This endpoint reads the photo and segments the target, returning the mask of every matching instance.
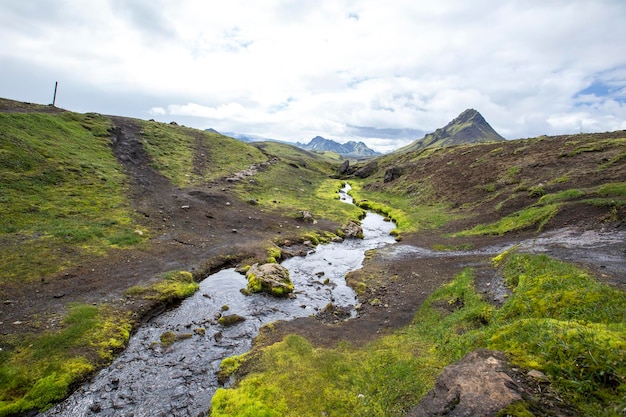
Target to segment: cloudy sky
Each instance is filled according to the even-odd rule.
[[[156,120],[291,141],[307,141],[318,134],[338,141],[361,140],[376,150],[389,152],[443,126],[467,108],[477,109],[502,136],[511,139],[542,135],[626,129],[626,0],[281,0],[0,0],[0,97],[45,104],[52,103],[55,80],[59,82],[57,106],[79,112],[95,112]]]

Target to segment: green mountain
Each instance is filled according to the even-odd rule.
[[[503,141],[506,140],[494,130],[479,112],[473,109],[467,109],[444,127],[436,130],[435,132],[427,134],[424,138],[418,140],[396,151],[399,153],[434,147],[442,147],[473,143],[483,143]]]

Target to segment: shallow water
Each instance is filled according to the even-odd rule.
[[[396,242],[389,232],[395,227],[393,223],[384,221],[381,215],[370,213],[362,222],[365,239],[348,239],[343,242],[319,246],[306,257],[294,257],[282,263],[288,270],[295,287],[296,298],[279,299],[261,294],[246,296],[239,291],[247,285],[245,277],[231,269],[223,270],[210,276],[201,283],[199,291],[176,308],[153,319],[138,329],[129,342],[127,349],[107,368],[98,373],[94,379],[81,387],[65,401],[43,414],[49,416],[193,416],[205,415],[218,384],[216,373],[223,358],[243,353],[249,350],[253,339],[263,325],[279,320],[285,320],[312,315],[332,302],[335,306],[352,308],[356,303],[356,295],[345,283],[345,274],[361,267],[365,251]],[[236,314],[245,317],[245,321],[228,328],[217,324],[219,314]],[[161,334],[172,330],[179,339],[169,347],[162,347],[159,342]],[[343,201],[352,202],[344,191],[341,195]]]

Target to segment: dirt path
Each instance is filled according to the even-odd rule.
[[[33,286],[13,286],[4,288],[0,306],[0,333],[5,335],[35,332],[54,327],[68,302],[96,303],[107,302],[121,309],[134,311],[140,317],[159,307],[147,301],[136,301],[131,305],[122,293],[132,285],[144,285],[156,279],[158,274],[172,270],[191,270],[200,280],[212,271],[251,258],[265,258],[267,247],[274,238],[292,239],[304,229],[312,226],[294,219],[262,211],[255,206],[240,201],[232,192],[233,184],[225,179],[190,188],[181,189],[173,185],[149,165],[151,161],[138,139],[139,127],[130,119],[111,117],[115,125],[111,145],[113,152],[131,180],[130,191],[138,221],[155,234],[146,243],[135,249],[112,250],[104,257],[95,256],[54,276],[47,277]],[[327,222],[320,222],[314,227],[335,230],[337,225]],[[201,160],[208,150],[199,145],[194,160]],[[200,163],[196,169],[203,169]]]

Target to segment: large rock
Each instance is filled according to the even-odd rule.
[[[265,292],[272,295],[281,297],[286,296],[293,291],[294,287],[289,275],[289,271],[284,267],[275,263],[269,263],[260,265],[258,263],[251,266],[246,275],[248,282],[248,290],[255,293],[261,292]]]
[[[402,175],[403,171],[401,167],[399,167],[395,166],[386,170],[384,177],[384,183],[387,183],[392,181],[398,178]]]
[[[349,160],[345,160],[340,167],[338,172],[343,175],[347,173],[350,167]]]
[[[470,353],[458,363],[446,367],[433,388],[424,398],[419,405],[409,412],[406,417],[444,416],[449,417],[492,416],[514,401],[522,400],[521,394],[523,390],[505,371],[507,363],[503,353],[483,349],[479,349]]]
[[[351,220],[347,225],[342,228],[343,234],[344,232],[344,237],[349,238],[362,238],[364,237],[363,230],[361,226],[357,221]]]
[[[373,161],[362,167],[356,170],[355,175],[356,176],[360,178],[366,178],[372,175],[376,170],[378,166],[377,162]]]

